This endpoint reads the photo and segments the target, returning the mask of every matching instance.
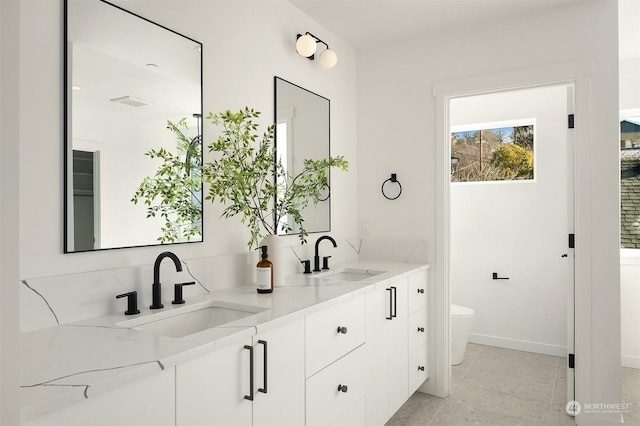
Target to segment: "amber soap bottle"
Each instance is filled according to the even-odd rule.
[[[267,251],[268,247],[266,246],[257,247],[262,250],[261,259],[256,265],[257,269],[257,293],[271,293],[273,290],[273,266],[272,262],[268,260],[268,255]]]

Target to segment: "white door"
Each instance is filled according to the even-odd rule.
[[[305,414],[305,374],[304,319],[300,318],[261,333],[253,338],[254,356],[254,388],[253,411],[253,426],[276,426],[304,424]]]
[[[568,248],[569,234],[573,234],[573,147],[568,128],[568,115],[572,113],[573,101],[567,102],[568,85],[561,85],[518,90],[451,99],[449,106],[451,132],[466,132],[465,139],[476,129],[490,130],[532,124],[534,133],[533,154],[533,179],[502,181],[453,182],[450,188],[451,252],[450,275],[452,303],[470,307],[475,311],[471,342],[564,357],[573,352],[573,250]],[[487,135],[477,134],[479,155],[486,172],[497,144],[483,143]],[[573,373],[567,374],[569,401],[573,394]],[[516,144],[501,133],[504,143]],[[473,144],[467,144],[467,154],[473,151]],[[455,138],[452,142],[452,168],[453,163]]]

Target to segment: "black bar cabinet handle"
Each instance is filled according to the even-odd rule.
[[[389,308],[389,316],[386,317],[387,320],[392,320],[393,318],[393,300],[392,289],[390,288],[388,288],[385,290],[389,292],[389,299],[390,303]]]
[[[268,393],[267,390],[267,341],[263,340],[258,340],[258,344],[262,344],[264,346],[263,359],[263,388],[258,388],[258,392],[264,393]]]
[[[397,288],[393,286],[391,288],[393,291],[393,305],[394,309],[393,312],[392,317],[397,317]]]
[[[244,345],[244,349],[249,350],[250,366],[250,390],[249,395],[245,395],[244,398],[245,399],[252,401],[254,400],[254,380],[253,359],[253,346],[248,345]]]

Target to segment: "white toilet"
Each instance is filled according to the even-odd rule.
[[[464,357],[465,352],[473,321],[474,311],[469,308],[452,304],[450,312],[451,318],[451,359],[452,365],[457,365],[461,363]]]

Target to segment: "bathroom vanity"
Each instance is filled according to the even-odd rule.
[[[383,425],[429,376],[427,315],[429,286],[427,281],[428,265],[358,261],[321,274],[288,276],[286,286],[276,288],[272,294],[257,294],[253,287],[238,287],[189,298],[184,306],[166,306],[160,313],[144,309],[138,316],[110,315],[22,334],[23,361],[22,366],[22,409],[23,425],[108,425],[216,425]],[[220,314],[222,323],[209,329],[195,323],[206,312]]]

